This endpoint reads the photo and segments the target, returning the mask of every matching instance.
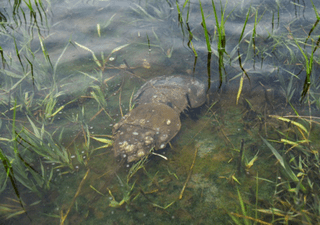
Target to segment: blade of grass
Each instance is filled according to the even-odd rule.
[[[271,150],[273,154],[277,159],[283,168],[286,173],[290,178],[293,181],[297,183],[301,190],[305,193],[306,193],[306,189],[302,184],[296,175],[291,169],[290,167],[279,153],[270,143],[261,136],[260,136],[263,141],[268,147]]]
[[[206,40],[207,50],[210,54],[212,52],[211,47],[210,40],[206,25],[205,18],[201,2],[201,0],[199,0],[199,3],[201,12],[202,20],[202,24],[204,31],[205,36]]]
[[[294,37],[294,40],[297,46],[305,59],[305,62],[306,76],[304,84],[302,94],[301,92],[301,97],[300,101],[302,101],[306,95],[310,87],[311,83],[310,77],[311,75],[313,63],[313,57],[314,51],[311,52],[311,55],[309,60],[307,56],[304,52],[298,43],[298,42]]]
[[[301,124],[297,122],[284,117],[274,115],[270,115],[271,118],[275,118],[289,123],[294,125],[298,127],[302,130],[307,134],[309,134],[309,133],[305,127]]]
[[[96,64],[101,68],[102,66],[98,59],[96,57],[93,51],[90,49],[76,42],[74,43],[79,46],[81,48],[87,51],[91,52],[92,56],[93,57]]]
[[[247,215],[244,203],[241,196],[239,189],[237,187],[237,191],[240,204],[242,213],[244,217],[244,224],[246,225],[250,225],[250,224],[249,220],[246,219]]]
[[[238,105],[238,103],[242,90],[243,85],[243,81],[244,79],[242,75],[240,78],[240,80],[239,87],[236,100],[236,105]]]
[[[54,80],[55,82],[55,78],[58,65],[61,59],[68,47],[71,42],[71,36],[67,44],[63,50],[55,64],[53,70],[53,74]]]
[[[238,45],[238,56],[239,64],[241,69],[245,74],[246,76],[249,80],[250,81],[249,75],[248,75],[246,71],[243,67],[241,61],[240,49],[239,47],[242,40],[245,29],[249,18],[251,6],[250,6],[246,16],[245,22],[243,26],[241,34],[239,38]]]

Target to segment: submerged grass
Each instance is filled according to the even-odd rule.
[[[319,143],[318,138],[313,135],[318,135],[319,125],[318,118],[312,117],[302,117],[298,115],[296,116],[284,117],[271,115],[272,120],[282,121],[287,126],[280,126],[283,128],[276,128],[275,132],[279,133],[279,138],[275,140],[271,139],[267,140],[260,136],[264,144],[271,150],[272,156],[276,159],[275,166],[280,168],[278,174],[273,175],[271,179],[277,181],[275,182],[256,176],[256,186],[255,197],[243,199],[243,195],[248,196],[248,192],[239,190],[244,190],[243,177],[240,177],[241,189],[237,188],[238,197],[240,206],[238,211],[232,210],[227,210],[227,212],[235,224],[273,224],[277,223],[294,224],[319,224],[319,200],[316,196],[320,193],[320,187],[318,182],[319,166],[319,152],[316,150]],[[257,194],[262,192],[258,190],[258,179],[260,183],[266,181],[275,188],[272,197],[268,196],[268,202],[263,201]],[[263,157],[260,155],[256,162],[257,164]],[[251,190],[251,197],[254,192]]]
[[[277,131],[282,136],[279,141],[275,141],[283,144],[283,149],[277,150],[266,140],[262,138],[264,142],[272,152],[282,167],[281,174],[282,172],[285,178],[277,185],[274,200],[274,206],[272,211],[264,210],[258,210],[264,213],[273,213],[278,218],[274,221],[291,221],[294,223],[300,221],[306,221],[306,224],[314,224],[319,223],[319,215],[318,206],[320,202],[318,198],[311,197],[319,194],[320,187],[315,176],[319,171],[317,164],[319,162],[318,151],[315,151],[312,142],[315,141],[312,137],[311,133],[316,131],[307,130],[305,124],[312,124],[318,126],[316,121],[306,119],[302,119],[299,115],[295,118],[300,120],[299,122],[291,119],[280,117],[274,117],[291,124],[286,132]],[[285,219],[283,215],[288,215]],[[288,202],[289,204],[284,204],[284,202]]]
[[[6,176],[2,175],[1,176],[2,179],[0,181],[2,182],[0,192],[1,193],[4,191],[7,186],[8,179],[8,177],[14,190],[15,194],[22,209],[23,210],[19,210],[19,214],[21,213],[25,213],[25,208],[22,200],[20,196],[20,193],[18,189],[18,186],[14,170],[13,171],[13,166],[12,162],[6,155],[2,149],[0,147],[0,158],[2,162],[5,172]],[[17,146],[15,128],[16,107],[16,101],[15,104],[13,115],[12,134],[12,140],[7,140],[11,142],[12,142],[13,146],[14,154],[16,161],[20,161],[20,159],[19,154],[17,150]],[[11,215],[7,215],[7,218],[11,218],[12,214]],[[14,211],[14,216],[16,213],[16,211]]]
[[[313,58],[314,50],[312,50],[310,58],[307,57],[307,56],[302,49],[298,43],[296,39],[294,39],[294,40],[296,44],[303,56],[305,60],[306,77],[305,80],[302,93],[301,94],[301,102],[305,97],[306,95],[309,90],[311,84],[311,80],[310,79],[312,71],[313,65]],[[313,49],[315,49],[314,47]]]
[[[132,166],[125,175],[115,173],[119,184],[104,186],[93,185],[97,173],[96,164],[89,164],[97,150],[111,146],[112,140],[95,135],[86,121],[88,107],[95,113],[89,122],[95,118],[114,121],[111,105],[107,98],[110,93],[103,88],[106,82],[104,73],[108,69],[121,69],[110,64],[114,55],[130,44],[122,45],[114,49],[107,55],[101,52],[101,56],[84,45],[69,40],[56,62],[52,63],[42,35],[43,27],[37,26],[38,22],[47,23],[44,4],[39,0],[33,3],[25,2],[33,19],[31,29],[37,28],[39,50],[43,54],[42,66],[27,42],[21,46],[16,38],[7,34],[6,38],[11,38],[16,56],[11,56],[0,48],[3,67],[1,71],[3,82],[1,89],[6,95],[7,99],[1,99],[1,117],[10,135],[2,134],[0,153],[3,169],[0,175],[0,194],[8,190],[9,184],[14,188],[10,191],[17,197],[22,210],[18,210],[0,205],[0,212],[7,218],[20,215],[29,209],[29,205],[35,205],[56,188],[54,181],[57,177],[74,174],[85,167],[85,173],[79,185],[72,187],[74,191],[70,202],[63,202],[67,207],[60,210],[61,224],[65,223],[75,208],[75,213],[82,212],[80,208],[87,204],[84,199],[92,199],[85,187],[90,185],[92,190],[102,196],[104,202],[109,201],[109,208],[104,203],[105,211],[121,208],[134,213],[135,219],[144,208],[151,218],[164,218],[165,214],[175,215],[182,221],[188,217],[189,221],[199,219],[194,211],[199,212],[203,209],[202,215],[211,213],[206,209],[218,208],[218,203],[207,202],[214,190],[214,185],[236,197],[240,203],[237,210],[227,212],[235,224],[253,224],[296,223],[319,224],[319,155],[317,149],[317,139],[318,129],[314,120],[305,121],[299,117],[292,119],[281,115],[270,117],[283,126],[272,131],[265,129],[266,134],[277,133],[279,139],[261,137],[262,142],[270,149],[273,160],[280,172],[276,177],[277,183],[271,182],[269,178],[255,177],[255,189],[252,201],[247,194],[250,190],[247,183],[252,183],[250,175],[235,176],[236,166],[228,171],[228,188],[210,177],[198,183],[192,180],[202,176],[204,172],[198,169],[195,160],[202,160],[195,151],[191,167],[186,163],[177,165],[170,160],[161,163],[162,167],[155,162],[150,166],[146,157]],[[302,49],[300,38],[288,40],[272,32],[270,49],[264,50],[259,44],[258,25],[264,13],[259,18],[258,9],[251,15],[252,6],[247,11],[238,42],[230,53],[226,53],[226,22],[231,16],[234,9],[226,16],[227,4],[221,6],[220,17],[214,1],[211,0],[217,34],[217,53],[219,64],[220,86],[224,78],[226,57],[230,64],[238,59],[241,71],[240,83],[236,101],[240,105],[244,89],[244,77],[250,78],[244,65],[255,57],[276,54],[278,45],[290,50],[291,64],[297,61],[292,45],[299,49],[304,60],[304,66],[307,73],[303,95],[310,93],[311,103],[320,105],[318,91],[320,85],[310,86],[316,83],[316,76],[312,73],[314,69],[315,55],[320,39],[313,40],[312,36],[317,28],[319,19],[316,7],[312,3],[317,19],[310,30],[306,43],[312,38],[312,53]],[[84,77],[90,79],[85,99],[93,99],[94,107],[78,102],[78,97],[65,95],[58,83],[60,62],[70,43],[91,53],[96,68],[96,74],[81,72]],[[177,1],[178,22],[182,30],[187,27],[189,37],[188,44],[195,56],[194,70],[198,54],[194,43],[198,41],[189,25],[192,4],[187,0],[181,9]],[[260,164],[267,157],[260,151],[253,153],[246,151],[240,161],[240,167],[245,167],[248,174]],[[80,112],[66,116],[67,126],[74,123],[80,130],[73,140],[58,122],[58,116],[71,106],[78,107]],[[148,10],[140,5],[134,3],[134,12],[147,18],[151,21],[161,20],[164,11],[157,7],[149,6]],[[207,71],[210,80],[212,43],[206,22],[210,18],[205,16],[200,0],[199,4],[208,56]],[[288,85],[285,90],[286,100],[290,105],[296,90],[295,80],[298,76],[292,72],[289,82],[282,77],[278,79],[283,86]],[[274,195],[266,201],[259,198],[263,191],[258,182],[262,180],[274,184]],[[158,45],[151,45],[148,37],[149,47],[158,46],[170,60],[173,55],[174,46],[165,51],[158,31],[150,29]],[[103,24],[97,24],[98,38],[102,37],[103,31],[114,20],[116,13]],[[14,1],[15,24],[20,26],[18,10],[22,10],[19,1]],[[32,203],[24,203],[23,198],[27,192],[39,197]],[[229,168],[235,165],[232,154],[226,147]],[[267,118],[260,115],[265,114],[267,110],[254,118],[264,125],[268,123]],[[254,16],[253,28],[248,33],[244,32],[251,17]],[[89,209],[95,212],[87,218],[101,216],[91,204]],[[248,42],[245,53],[241,54],[239,45]],[[122,117],[123,113],[121,102],[123,95],[119,94],[119,110]],[[222,134],[227,140],[232,146],[233,136]],[[205,159],[213,164],[215,158],[211,155]],[[183,11],[187,6],[187,16],[184,22]],[[104,144],[99,147],[94,145],[94,140]],[[252,106],[248,111],[253,114],[257,114]],[[205,173],[210,175],[214,172],[206,168]],[[133,108],[132,92],[129,109]],[[29,86],[25,88],[20,85],[26,81]],[[182,156],[187,153],[171,151]],[[23,8],[22,18],[28,15]],[[182,167],[186,167],[186,173],[180,172]],[[129,72],[132,68],[124,61]],[[72,139],[66,144],[62,142],[66,139]],[[123,90],[122,86],[117,90],[120,94]],[[101,112],[105,112],[106,117],[102,117]],[[279,2],[278,4],[278,22],[279,20]],[[1,24],[2,28],[10,25]],[[194,186],[203,185],[200,189]],[[225,123],[219,120],[218,124]],[[222,125],[218,128],[223,131]]]
[[[85,157],[83,149],[73,152],[62,144],[64,137],[64,127],[58,127],[52,132],[53,122],[58,119],[65,109],[78,101],[77,97],[66,102],[61,100],[65,98],[65,92],[61,91],[58,80],[58,70],[61,60],[71,41],[65,47],[55,63],[51,62],[43,33],[47,24],[46,6],[39,0],[22,2],[14,1],[14,9],[12,17],[2,18],[7,23],[1,23],[1,36],[12,41],[15,55],[4,51],[1,47],[2,66],[0,70],[1,78],[1,113],[0,126],[2,130],[0,140],[0,157],[3,167],[0,173],[0,194],[9,196],[20,204],[19,208],[11,202],[6,205],[2,201],[0,207],[0,216],[7,219],[24,214],[28,215],[28,211],[35,207],[52,191],[56,188],[56,179],[66,174],[71,174],[79,170],[79,165],[86,166],[86,162],[90,155],[93,148],[90,144],[90,134],[85,140]],[[15,24],[24,36],[22,41],[17,39],[14,33],[10,31],[12,23],[9,22],[12,18]],[[38,34],[38,49],[31,48],[31,42],[35,41],[34,34]],[[44,55],[43,62],[36,56],[38,51]],[[30,19],[26,17],[26,10],[30,10]],[[33,195],[34,197],[25,201],[27,195]],[[60,130],[59,138],[53,137]],[[29,27],[28,32],[23,29]],[[27,26],[21,25],[28,22]]]

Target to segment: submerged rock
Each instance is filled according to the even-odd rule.
[[[180,117],[180,113],[189,107],[194,108],[198,107],[205,103],[206,99],[206,85],[199,80],[188,76],[177,75],[173,76],[162,76],[152,79],[147,82],[138,90],[133,99],[138,106],[126,115],[113,127],[114,143],[113,149],[116,156],[126,157],[128,162],[136,161],[148,154],[153,148],[156,150],[165,148],[167,144],[179,131],[181,127]]]

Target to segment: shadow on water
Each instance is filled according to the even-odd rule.
[[[187,224],[191,223],[216,224],[319,224],[319,133],[320,83],[318,78],[320,58],[319,49],[319,3],[311,0],[286,2],[226,1],[115,1],[67,1],[51,2],[35,0],[31,1],[7,1],[0,10],[1,32],[0,51],[2,63],[0,82],[0,158],[2,162],[0,169],[0,217],[7,224],[124,224],[141,222],[145,224]],[[189,108],[181,113],[181,128],[166,148],[153,151],[135,162],[128,163],[119,157],[114,157],[112,130],[117,122],[135,108],[134,94],[150,79],[164,75],[177,74],[195,77],[208,86],[206,104],[191,110],[191,98],[185,97]]]

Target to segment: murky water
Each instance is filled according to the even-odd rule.
[[[220,28],[225,32],[225,50],[219,60],[219,30],[216,23],[212,1],[201,1],[212,54],[208,54],[208,48],[199,1],[83,1],[33,2],[33,15],[25,4],[1,3],[1,52],[2,58],[0,96],[1,103],[0,132],[1,165],[0,174],[0,214],[5,224],[274,224],[315,224],[319,222],[318,199],[319,189],[318,120],[320,103],[318,74],[320,61],[319,46],[319,2],[286,0],[280,1],[221,1],[214,1]],[[115,158],[112,149],[112,127],[133,108],[132,96],[147,81],[154,77],[176,74],[194,76],[209,86],[207,100],[201,107],[181,113],[181,129],[166,148],[139,162],[127,163],[125,159]],[[226,23],[221,26],[221,15]]]

